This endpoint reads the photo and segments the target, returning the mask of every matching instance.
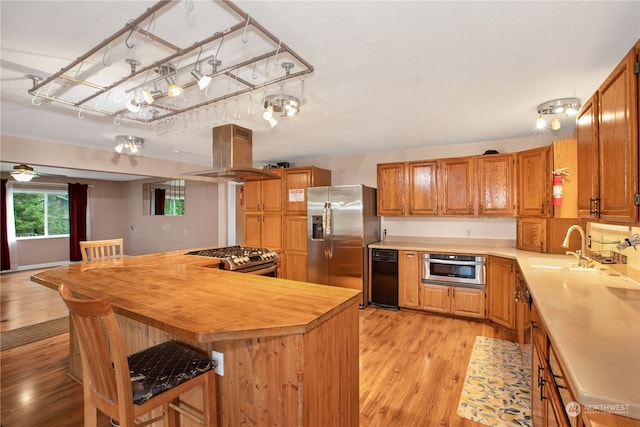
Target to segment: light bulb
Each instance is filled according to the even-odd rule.
[[[265,110],[263,114],[264,121],[265,120],[270,121],[273,117],[273,106],[271,105],[269,105]]]
[[[273,128],[274,127],[278,124],[277,120],[275,118],[271,117],[268,121],[270,126]]]
[[[136,113],[140,112],[141,108],[142,108],[138,100],[136,99],[131,99],[126,102],[126,107],[131,113]]]
[[[558,118],[556,117],[554,117],[551,123],[551,129],[555,131],[561,128],[561,124]]]
[[[546,125],[546,123],[541,114],[539,114],[536,121],[536,128],[539,129],[544,129]]]
[[[183,89],[180,85],[173,83],[168,88],[168,96],[171,97],[175,97],[179,96],[183,93]]]
[[[122,153],[123,149],[124,149],[124,145],[123,143],[119,143],[114,149],[117,153]]]

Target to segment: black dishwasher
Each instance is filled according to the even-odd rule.
[[[371,300],[372,306],[387,309],[398,310],[398,251],[389,249],[372,249],[371,268]]]

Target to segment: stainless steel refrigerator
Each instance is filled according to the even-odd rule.
[[[361,290],[364,293],[360,307],[365,307],[369,303],[368,281],[369,266],[368,257],[368,244],[375,242],[380,240],[380,218],[376,216],[376,189],[362,185],[344,185],[328,187],[312,187],[307,190],[307,205],[308,281],[311,282]]]

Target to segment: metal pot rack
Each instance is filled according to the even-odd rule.
[[[119,30],[54,74],[44,79],[30,75],[34,85],[28,90],[34,105],[41,105],[35,99],[42,99],[80,109],[78,115],[80,119],[85,110],[114,117],[118,120],[128,120],[146,123],[151,123],[222,101],[277,84],[283,85],[286,80],[300,78],[315,71],[313,66],[230,0],[218,0],[211,2],[214,6],[228,8],[237,18],[237,22],[231,26],[215,32],[210,36],[186,47],[180,47],[150,31],[154,18],[175,1],[164,0],[158,2],[136,18],[129,21]],[[114,102],[112,94],[119,89],[125,96],[143,88],[152,88],[167,77],[158,70],[171,68],[171,76],[187,75],[196,66],[208,67],[207,63],[213,65],[212,73],[201,73],[214,79],[221,78],[231,79],[236,83],[232,89],[227,82],[225,93],[210,98],[201,94],[196,80],[190,79],[181,83],[184,93],[191,91],[195,101],[186,105],[180,105],[164,91],[149,105],[144,105],[143,113],[133,113],[124,107],[124,102]],[[94,65],[102,63],[104,69],[113,64],[105,64],[104,58],[115,43],[121,40],[130,49],[129,40],[132,36],[147,44],[161,45],[168,49],[171,53],[138,68],[139,61],[127,59],[127,67],[122,66],[122,77],[107,84],[101,84],[90,81],[97,74],[86,75],[80,72],[85,61]],[[212,55],[200,56],[205,49],[219,47],[229,37],[242,35],[242,41],[246,44],[245,35],[250,26],[272,44],[270,48],[262,53],[236,62],[219,70],[215,69],[219,58]],[[284,58],[301,71],[289,72],[293,65],[285,70],[280,70],[271,77],[267,73],[255,82],[240,75],[240,70],[252,70],[252,80],[256,79],[256,67],[265,63],[264,69],[279,58]],[[95,91],[74,100],[67,92],[70,86],[83,86]],[[182,66],[182,60],[190,56],[197,54],[198,58]],[[170,63],[178,59],[179,69]],[[149,75],[155,72],[159,75],[149,79]],[[92,99],[97,101],[91,105]]]

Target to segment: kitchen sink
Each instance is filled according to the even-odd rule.
[[[534,268],[559,270],[560,269],[580,270],[589,271],[598,271],[598,269],[592,266],[588,267],[580,267],[579,265],[573,257],[569,258],[530,258],[529,261],[530,265]]]

